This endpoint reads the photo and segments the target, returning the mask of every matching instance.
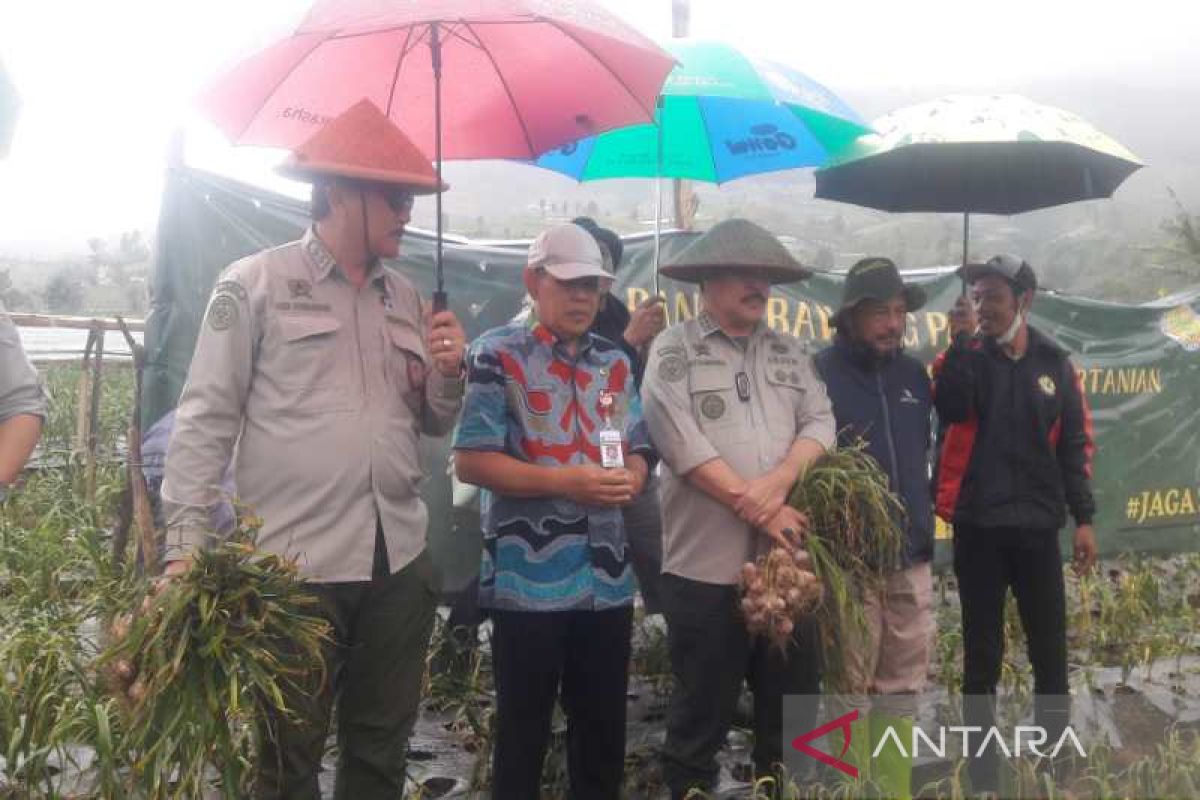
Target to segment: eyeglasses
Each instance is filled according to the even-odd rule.
[[[380,190],[390,210],[396,213],[408,212],[412,210],[415,202],[415,195],[410,191],[393,187],[387,187]]]
[[[379,194],[392,212],[397,214],[410,212],[414,206],[415,196],[411,190],[391,184],[357,180],[347,182],[351,187],[356,188],[363,193],[372,193]]]

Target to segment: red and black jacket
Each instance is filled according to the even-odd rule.
[[[1012,360],[991,340],[975,338],[957,340],[934,364],[934,402],[942,428],[935,485],[935,505],[938,516],[956,525],[1056,530],[1064,527],[1068,507],[1077,524],[1090,524],[1096,508],[1089,483],[1094,450],[1091,414],[1078,375],[1065,350],[1030,326],[1028,348],[1022,359]]]

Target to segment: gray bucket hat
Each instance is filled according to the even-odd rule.
[[[892,260],[884,257],[867,257],[856,262],[848,272],[844,286],[840,307],[835,317],[835,322],[840,322],[846,312],[861,302],[868,299],[886,301],[899,294],[903,296],[907,311],[911,312],[922,308],[928,299],[924,289],[917,286],[903,283],[898,268]]]
[[[663,275],[679,281],[695,283],[702,281],[715,270],[765,270],[772,284],[796,282],[810,277],[812,273],[798,262],[776,237],[761,226],[744,219],[729,219],[719,223],[659,268],[659,272]]]

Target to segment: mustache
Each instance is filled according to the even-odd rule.
[[[742,303],[753,299],[758,299],[765,303],[767,301],[767,297],[763,294],[755,291],[756,292],[751,292],[743,296]]]

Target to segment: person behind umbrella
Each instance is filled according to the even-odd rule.
[[[820,684],[813,627],[799,624],[786,653],[750,636],[740,611],[738,582],[741,566],[774,546],[794,549],[807,525],[805,517],[784,503],[786,494],[802,471],[835,443],[834,421],[827,396],[801,341],[770,329],[763,322],[772,284],[800,281],[810,275],[772,234],[747,220],[733,219],[719,223],[661,268],[662,275],[700,285],[704,309],[697,317],[667,329],[653,343],[642,392],[647,422],[664,467],[662,494],[664,547],[661,589],[674,680],[662,757],[665,780],[674,798],[684,798],[692,788],[710,791],[719,773],[715,758],[732,724],[743,681],[748,679],[754,694],[754,764],[759,775],[770,775],[782,760],[782,695],[816,695]]]
[[[0,505],[4,502],[38,442],[47,413],[46,396],[38,377],[23,348],[18,330],[0,303]]]
[[[531,245],[523,280],[533,303],[533,317],[486,332],[472,344],[464,411],[454,441],[457,478],[482,487],[481,510],[484,539],[479,602],[493,620],[492,653],[497,699],[492,797],[508,800],[537,800],[540,782],[556,699],[560,698],[567,717],[567,748],[571,797],[617,799],[623,782],[626,694],[632,618],[633,583],[621,510],[644,488],[651,451],[629,360],[617,346],[589,330],[612,277],[592,236],[569,222],[544,231]],[[605,431],[621,436],[624,466],[607,460],[602,450]]]
[[[901,560],[878,587],[860,587],[866,625],[865,641],[846,634],[840,644],[850,685],[829,688],[863,711],[851,741],[860,778],[870,777],[886,798],[911,798],[911,760],[891,746],[871,758],[890,727],[898,731],[900,741],[909,742],[917,695],[925,688],[935,628],[932,610],[932,570],[934,524],[928,474],[931,439],[932,399],[930,381],[922,363],[902,352],[907,315],[923,306],[927,297],[921,288],[904,284],[893,261],[880,257],[860,259],[848,272],[835,322],[835,341],[813,359],[830,398],[842,447],[865,441],[866,449],[888,475],[890,489],[901,499],[905,512],[905,545]]]
[[[320,798],[318,779],[334,695],[338,698],[338,763],[335,798],[398,798],[404,791],[406,747],[416,716],[436,596],[426,537],[427,513],[420,496],[419,436],[446,434],[452,427],[461,404],[463,332],[452,312],[427,313],[414,286],[381,262],[397,256],[416,195],[440,191],[432,163],[375,107],[365,100],[334,119],[293,152],[282,173],[313,184],[313,224],[299,240],[237,261],[223,272],[208,303],[168,449],[162,497],[167,516],[168,574],[186,570],[188,555],[211,540],[207,510],[221,499],[219,487],[227,461],[233,456],[240,499],[264,520],[256,545],[295,561],[331,630],[324,684],[286,698],[300,719],[267,719],[255,793],[258,798]]]
[[[1030,264],[1012,255],[998,255],[982,264],[967,264],[958,271],[970,293],[958,299],[950,315],[951,345],[935,365],[935,404],[941,424],[947,425],[940,447],[936,492],[936,512],[954,525],[954,564],[962,610],[964,658],[963,675],[964,717],[968,725],[990,726],[995,719],[994,699],[1003,659],[1005,598],[1010,587],[1016,598],[1034,677],[1035,720],[1056,743],[1068,720],[1070,704],[1067,668],[1065,593],[1058,534],[1069,510],[1075,521],[1074,556],[1076,571],[1090,570],[1097,556],[1092,522],[1095,509],[1090,482],[1093,447],[1091,415],[1076,371],[1065,350],[1026,321],[1037,289],[1037,278]],[[969,763],[969,772],[975,792],[995,792],[998,780],[995,750]]]
[[[657,482],[653,468],[643,490],[623,512],[631,557],[645,613],[649,615],[662,613],[659,586],[662,562],[662,533]],[[662,297],[656,296],[645,300],[631,313],[615,294],[608,292],[603,298],[592,331],[621,347],[632,363],[635,377],[635,390],[640,390],[645,367],[644,354],[649,345],[665,326],[665,313]],[[589,232],[601,247],[602,254],[614,273],[620,268],[624,249],[621,239],[614,231],[600,227],[591,217],[579,217],[572,221]]]
[[[664,300],[660,295],[647,298],[631,313],[617,296],[609,292],[604,296],[592,330],[617,344],[630,359],[635,371],[636,386],[640,389],[645,369],[645,352],[651,342],[666,326]],[[600,226],[591,217],[578,217],[571,221],[587,230],[601,246],[602,254],[611,265],[610,271],[615,275],[621,266],[625,247],[621,239],[614,231]]]

